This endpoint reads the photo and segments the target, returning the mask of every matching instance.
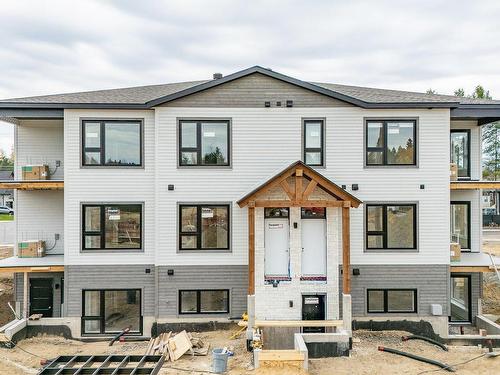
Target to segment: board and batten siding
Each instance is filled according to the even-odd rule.
[[[65,226],[65,264],[69,265],[76,264],[147,264],[154,263],[155,254],[155,132],[154,111],[110,110],[78,110],[66,109],[64,113],[65,159],[66,168],[64,172],[65,188]],[[143,251],[107,251],[81,252],[81,204],[86,202],[108,203],[106,202],[123,203],[132,202],[143,203]],[[86,118],[101,119],[142,119],[144,136],[143,141],[143,168],[81,167],[81,120]]]
[[[157,197],[157,247],[156,260],[158,265],[198,265],[247,264],[247,210],[239,208],[235,202],[247,193],[293,162],[302,158],[302,118],[326,118],[326,167],[317,170],[339,185],[346,184],[350,192],[365,202],[418,202],[418,251],[402,252],[364,252],[364,207],[351,210],[351,263],[356,264],[449,264],[449,147],[450,115],[448,109],[398,110],[367,110],[355,107],[309,108],[197,108],[157,107],[155,112],[157,149],[156,179]],[[232,202],[231,241],[231,252],[179,252],[177,240],[178,215],[177,202]],[[231,118],[231,168],[178,168],[177,122],[179,118]],[[418,118],[418,167],[364,167],[364,120],[368,118]],[[175,191],[167,191],[167,184],[175,184]],[[359,191],[351,191],[351,184],[358,184]],[[422,183],[426,189],[419,189]]]

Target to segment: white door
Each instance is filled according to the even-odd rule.
[[[288,218],[270,218],[265,220],[265,276],[288,276],[289,260],[289,223]]]
[[[326,225],[326,219],[304,219],[301,221],[302,233],[302,255],[301,274],[305,276],[326,276]]]

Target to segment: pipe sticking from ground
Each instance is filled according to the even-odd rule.
[[[390,348],[382,347],[384,346],[379,346],[377,350],[407,357],[415,360],[434,365],[450,372],[455,372],[455,369],[451,367],[452,366],[441,362],[430,359],[405,352]]]
[[[430,343],[435,345],[439,347],[445,351],[448,351],[448,348],[443,344],[437,341],[427,337],[418,335],[411,335],[409,336],[402,336],[402,341],[417,340],[422,340]]]

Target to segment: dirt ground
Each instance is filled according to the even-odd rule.
[[[423,371],[434,370],[438,367],[376,350],[380,345],[406,351],[450,364],[462,362],[475,357],[486,351],[477,347],[450,347],[450,352],[445,352],[438,348],[425,342],[416,341],[402,342],[400,337],[408,333],[395,331],[378,332],[356,331],[354,337],[360,341],[354,345],[351,357],[319,359],[309,360],[310,374],[328,375],[332,374],[367,375],[381,374],[385,375],[398,374],[418,374]],[[22,340],[15,349],[0,348],[0,374],[10,374],[14,375],[33,374],[40,368],[39,364],[40,358],[24,353],[21,348],[39,356],[52,358],[59,355],[92,354],[142,354],[146,349],[148,342],[133,342],[117,343],[110,348],[106,342],[88,343],[47,336]],[[229,359],[229,374],[251,374],[260,375],[283,374],[305,374],[304,371],[289,367],[282,368],[276,367],[252,370],[251,355],[246,351],[244,337],[229,341],[230,331],[216,331],[195,334],[211,344],[211,348],[224,346],[233,348],[235,355]],[[211,356],[195,357],[186,355],[174,363],[168,361],[159,374],[202,374],[210,371],[211,363]],[[456,374],[463,375],[476,375],[497,374],[500,367],[500,357],[494,358],[483,357],[467,364],[458,366]]]
[[[483,313],[489,314],[500,315],[500,288],[495,273],[491,272],[492,273],[483,273]],[[483,251],[488,252],[497,256],[500,256],[500,240],[498,241],[485,241],[483,244]]]
[[[13,314],[6,303],[11,302],[12,306],[14,306],[13,283],[13,273],[4,273],[0,272],[0,327],[7,323],[13,319]],[[0,259],[12,256],[12,247],[0,246]]]

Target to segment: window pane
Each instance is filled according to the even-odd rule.
[[[101,218],[100,214],[101,210],[100,207],[85,207],[85,231],[99,231],[100,229],[100,222]]]
[[[285,218],[289,216],[289,212],[288,208],[265,208],[265,217],[283,217]]]
[[[383,206],[367,206],[367,230],[370,231],[383,231]]]
[[[205,249],[224,249],[228,247],[228,207],[211,207],[202,207],[201,212],[202,229],[201,246]]]
[[[181,232],[197,232],[197,207],[182,207],[181,210]]]
[[[370,148],[381,148],[384,146],[383,125],[381,122],[369,122],[367,125],[367,146]]]
[[[105,248],[128,248],[139,249],[141,246],[141,205],[120,205],[118,206],[109,206],[105,207]]]
[[[227,291],[221,290],[216,290],[212,291],[200,291],[200,312],[205,313],[224,312],[228,311],[228,295]]]
[[[105,332],[120,332],[129,326],[132,332],[140,332],[140,292],[137,290],[118,290],[116,291],[105,291]]]
[[[451,241],[458,242],[463,249],[469,249],[468,227],[469,229],[468,210],[468,205],[464,204],[452,203],[450,207],[451,207],[451,215],[450,219],[451,225]]]
[[[383,152],[379,151],[373,152],[375,151],[369,151],[367,154],[367,164],[370,165],[382,165],[383,163]]]
[[[321,153],[319,152],[306,152],[305,155],[305,163],[309,165],[321,165],[322,163],[321,157]]]
[[[468,277],[451,276],[451,321],[469,321],[469,286]]]
[[[197,292],[195,291],[181,291],[180,296],[181,299],[180,306],[181,313],[196,313],[197,311]]]
[[[140,123],[105,123],[105,163],[113,165],[140,165],[141,150],[140,139]]]
[[[101,236],[99,235],[85,235],[85,248],[88,249],[97,249],[101,248]]]
[[[84,294],[84,301],[85,307],[84,316],[100,316],[100,292],[98,291],[85,291]]]
[[[196,249],[197,247],[197,236],[191,236],[183,235],[181,238],[181,249]]]
[[[414,300],[414,291],[394,290],[387,290],[388,308],[388,312],[411,312],[415,311]]]
[[[87,165],[99,165],[101,162],[101,153],[99,152],[85,152],[85,160],[84,164]]]
[[[384,312],[384,292],[381,290],[371,290],[369,291],[368,292],[368,311],[371,312]]]
[[[100,130],[101,132],[100,123],[90,123],[86,122],[85,125],[85,147],[88,148],[100,148],[101,146],[101,137]]]
[[[458,170],[458,177],[469,177],[468,169],[469,159],[468,150],[469,152],[469,145],[468,132],[451,132],[451,162],[457,164]]]
[[[84,333],[90,334],[93,333],[100,334],[100,320],[85,320],[84,323]]]
[[[181,165],[197,165],[197,153],[195,152],[181,152]]]
[[[379,249],[383,248],[383,236],[381,235],[368,235],[368,240],[367,247],[370,249]]]
[[[206,165],[223,165],[228,163],[228,141],[227,137],[228,133],[228,123],[201,123],[202,139],[202,163]]]
[[[321,135],[322,122],[306,122],[305,125],[305,148],[322,148]]]
[[[388,248],[414,248],[414,206],[387,206],[387,242]]]
[[[312,207],[308,208],[301,208],[301,217],[304,218],[325,218],[326,216],[326,211],[325,207]]]
[[[387,164],[414,164],[414,122],[387,122]]]
[[[182,124],[181,122],[181,147],[184,148],[196,148],[197,146],[197,125],[198,124],[194,123],[183,122]]]

